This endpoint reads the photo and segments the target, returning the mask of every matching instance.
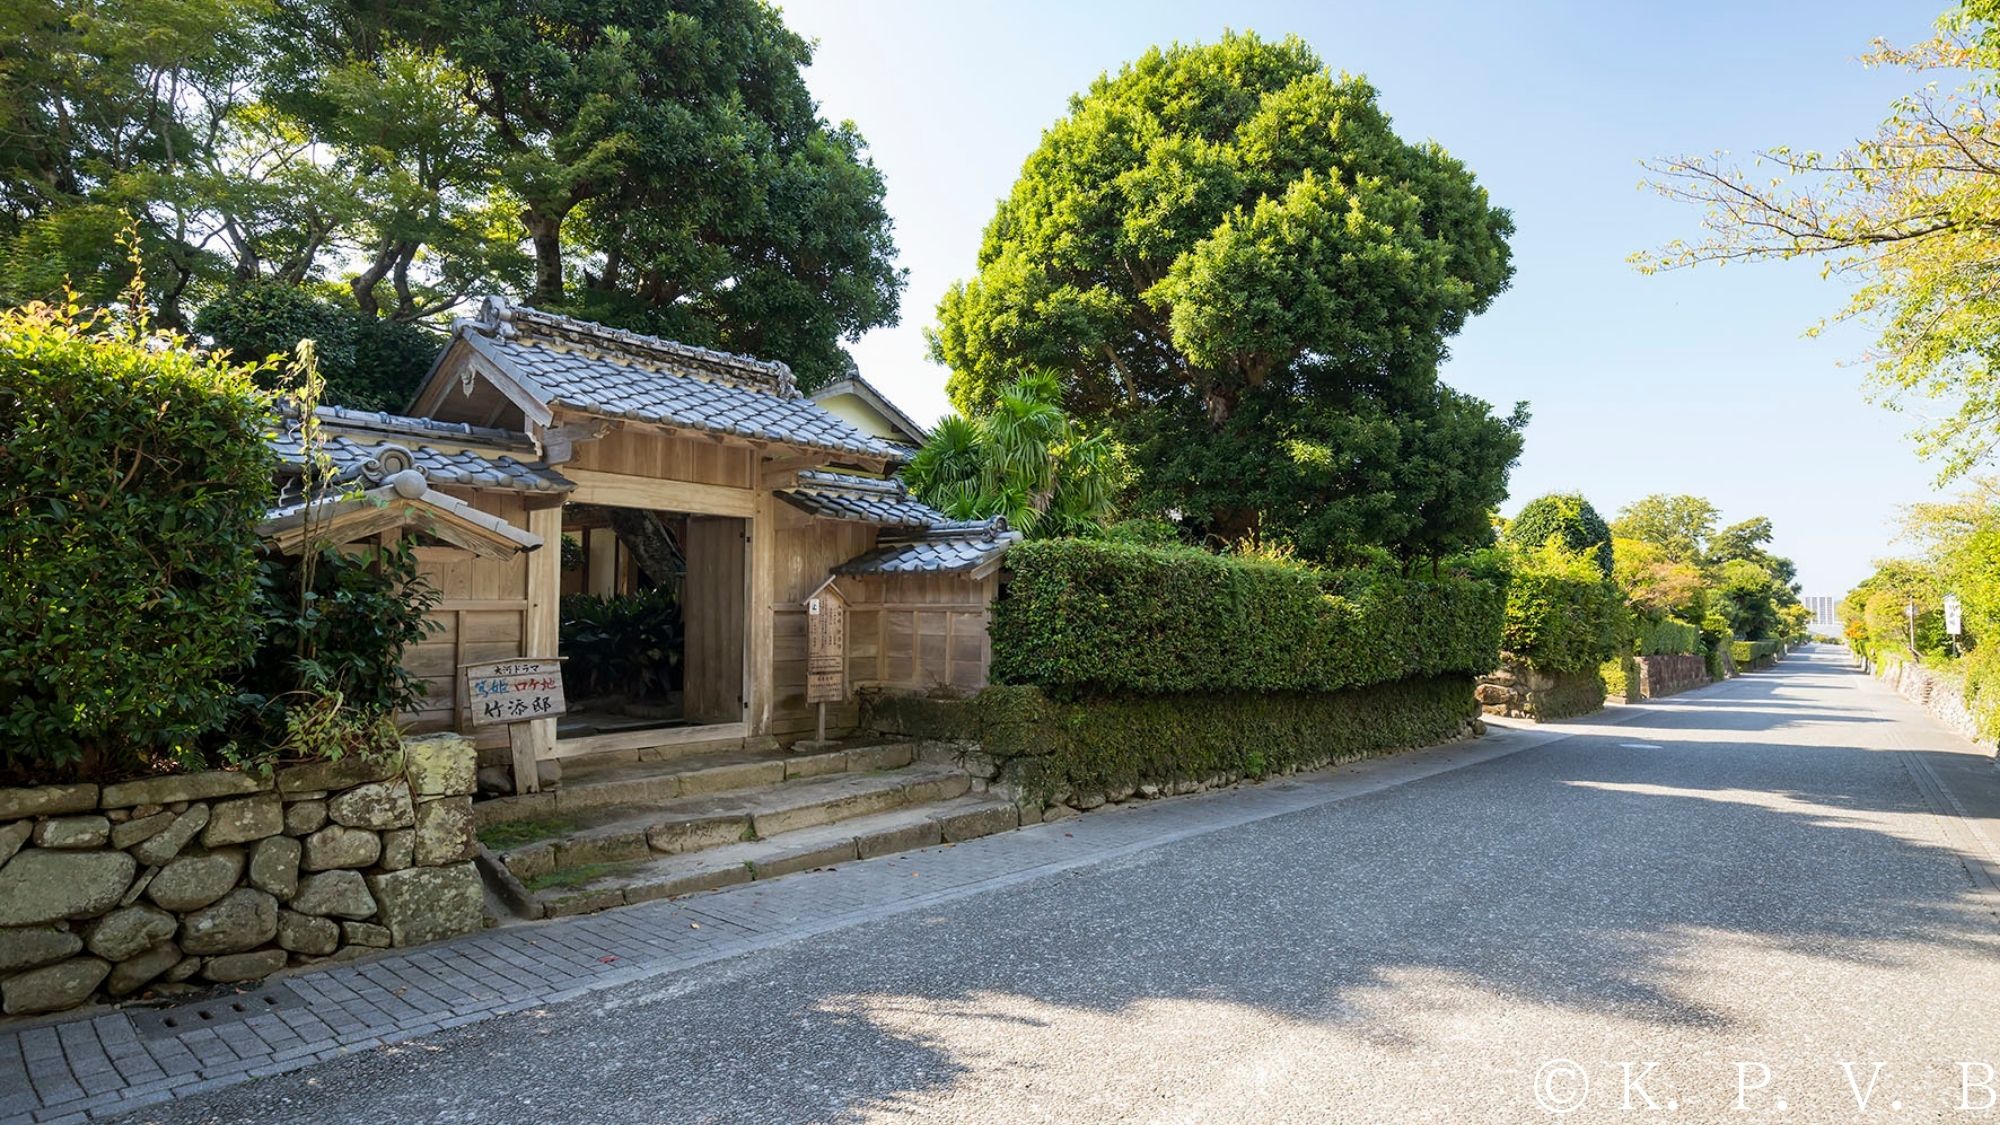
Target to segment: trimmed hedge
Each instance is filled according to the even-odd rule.
[[[1624,611],[1618,590],[1601,574],[1591,556],[1575,552],[1552,540],[1539,548],[1516,550],[1505,605],[1505,623],[1502,645],[1507,655],[1535,670],[1553,675],[1592,671],[1617,652]]]
[[[1065,701],[1032,686],[992,686],[965,700],[865,694],[863,726],[903,737],[976,740],[1027,795],[1046,802],[1076,796],[1128,792],[1143,784],[1250,779],[1441,742],[1461,734],[1478,711],[1468,676],[1458,675],[1408,679],[1332,693],[1197,693]]]
[[[1498,584],[1464,576],[1411,580],[1384,569],[1335,576],[1306,566],[1172,548],[1083,540],[1052,540],[1020,544],[1010,553],[1011,583],[994,613],[993,682],[1102,694],[1328,692],[1419,676],[1476,675],[1496,667],[1505,600]]]
[[[1783,650],[1783,642],[1778,640],[1767,640],[1763,641],[1736,641],[1731,646],[1731,655],[1739,670],[1768,666],[1773,663]]]
[[[181,342],[41,305],[0,313],[0,547],[0,741],[8,769],[45,782],[67,771],[110,772],[140,767],[161,751],[189,755],[195,743],[228,722],[237,701],[229,677],[254,650],[257,609],[256,523],[264,516],[276,465],[263,436],[270,409],[247,369],[184,349]]]
[[[1641,656],[1658,655],[1691,655],[1700,652],[1700,630],[1695,626],[1669,617],[1655,622],[1641,618],[1636,625],[1636,654]]]

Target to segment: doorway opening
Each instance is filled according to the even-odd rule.
[[[742,722],[745,702],[747,521],[741,518],[590,504],[568,504],[563,511],[559,650],[570,711],[558,721],[557,738],[587,751],[591,744],[636,746],[644,733]]]

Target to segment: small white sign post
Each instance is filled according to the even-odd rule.
[[[1962,635],[1962,609],[1959,597],[1954,594],[1946,594],[1943,599],[1943,605],[1946,633],[1955,638]]]
[[[560,658],[517,658],[461,665],[465,696],[473,728],[505,724],[508,728],[516,792],[525,793],[539,790],[535,753],[528,724],[537,720],[556,718],[566,711]]]

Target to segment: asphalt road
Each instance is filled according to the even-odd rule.
[[[1965,859],[1977,838],[1926,803],[1914,748],[1964,756],[1965,747],[1829,652],[1644,709],[1577,725],[1572,736],[1399,787],[1214,833],[669,977],[170,1104],[132,1119],[183,1122],[566,1122],[1104,1121],[1999,1120],[2000,1022],[2000,920]]]

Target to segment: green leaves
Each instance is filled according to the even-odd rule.
[[[1051,540],[1023,544],[1010,553],[1010,593],[996,608],[993,632],[995,682],[1029,684],[1071,691],[1158,693],[1185,692],[1324,692],[1412,677],[1485,672],[1496,664],[1503,599],[1498,584],[1456,573],[1421,582],[1382,569],[1331,574],[1301,565],[1215,555],[1188,548],[1164,548],[1085,540]]]
[[[1087,424],[1107,426],[1133,453],[1145,510],[1182,512],[1191,535],[1232,542],[1280,541],[1332,562],[1386,543],[1406,557],[1442,554],[1487,542],[1484,511],[1501,500],[1525,414],[1508,421],[1435,382],[1446,339],[1508,284],[1510,223],[1463,167],[1433,145],[1410,145],[1396,135],[1364,80],[1330,73],[1304,42],[1229,33],[1214,43],[1156,49],[1093,84],[1048,131],[987,228],[975,275],[945,294],[931,338],[934,356],[953,368],[949,390],[962,412],[986,410],[1020,369],[1049,370],[1062,378],[1062,405]],[[1282,454],[1307,447],[1341,452],[1305,467]],[[1440,472],[1460,474],[1452,484],[1431,484]],[[1398,458],[1424,464],[1403,473]]]
[[[142,335],[114,322],[36,307],[0,313],[0,549],[0,749],[9,767],[53,771],[85,762],[98,769],[127,767],[155,753],[188,752],[231,717],[235,691],[226,681],[252,650],[257,597],[255,524],[263,517],[276,465],[262,435],[269,405],[244,368],[187,351],[178,339]]]
[[[1052,377],[1032,375],[1019,378],[1002,391],[994,408],[973,419],[953,414],[942,420],[902,473],[914,495],[955,519],[1007,518],[1009,525],[1030,535],[1055,536],[1096,532],[1108,517],[1124,472],[1123,452],[1106,433],[1086,434],[1073,425],[1058,405],[1059,387]]]

